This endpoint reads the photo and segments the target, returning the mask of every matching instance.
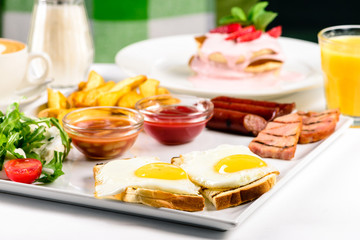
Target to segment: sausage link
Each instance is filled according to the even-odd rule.
[[[226,102],[224,101],[212,100],[213,104],[214,104],[214,108],[219,108],[238,111],[246,113],[250,113],[253,114],[263,117],[265,120],[270,121],[276,117],[278,115],[279,111],[279,107],[267,107],[255,105],[251,105],[243,103]]]
[[[252,114],[231,110],[224,109],[214,108],[214,112],[213,116],[209,122],[208,120],[206,127],[210,129],[228,132],[233,133],[237,133],[247,135],[251,135],[256,136],[260,131],[264,129],[267,123],[265,119],[260,116]]]
[[[263,101],[247,99],[236,98],[224,96],[219,96],[212,99],[214,101],[222,101],[235,103],[239,103],[252,105],[256,106],[271,107],[273,108],[278,107],[279,111],[277,116],[280,116],[288,114],[292,112],[295,108],[295,103],[280,103],[268,101]]]

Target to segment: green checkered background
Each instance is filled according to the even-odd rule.
[[[104,0],[84,0],[92,29],[95,51],[95,62],[114,62],[115,55],[121,48],[132,43],[145,39],[177,34],[181,34],[205,32],[214,26],[216,21],[215,16],[215,11],[216,0]],[[31,13],[33,8],[34,0],[0,0],[1,24],[1,32],[0,36],[14,39],[26,42],[31,22]]]

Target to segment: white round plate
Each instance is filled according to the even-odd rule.
[[[117,53],[115,60],[119,67],[130,76],[141,74],[160,80],[162,86],[167,88],[171,91],[179,93],[188,94],[206,97],[213,97],[221,95],[265,99],[280,97],[288,94],[305,90],[312,88],[321,86],[322,80],[320,69],[320,51],[318,45],[314,43],[301,40],[282,37],[279,40],[284,52],[286,56],[286,60],[283,69],[287,71],[299,72],[305,76],[303,80],[297,81],[282,82],[278,86],[259,90],[226,90],[223,91],[194,88],[188,78],[193,74],[188,66],[188,62],[191,56],[196,53],[197,47],[194,39],[194,35],[178,35],[175,36],[151,39],[135,43],[124,48]]]

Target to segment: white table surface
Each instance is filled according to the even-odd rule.
[[[168,239],[311,239],[360,239],[360,179],[360,129],[353,128],[348,130],[310,164],[278,191],[263,205],[259,208],[241,225],[234,229],[223,232],[155,220],[58,203],[3,193],[0,193],[0,239]],[[284,97],[276,100],[284,102],[289,101],[295,101],[299,110],[320,110],[324,108],[324,96],[321,88]],[[125,76],[115,65],[105,64],[96,64],[91,68],[102,74],[106,80],[122,80]]]

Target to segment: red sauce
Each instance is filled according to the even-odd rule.
[[[98,118],[82,120],[71,124],[82,129],[77,129],[75,133],[71,131],[67,131],[72,140],[73,143],[77,149],[89,158],[100,159],[114,158],[121,155],[133,145],[137,137],[138,132],[131,129],[126,130],[117,128],[131,125],[131,123],[128,119],[124,119],[116,117],[110,117],[106,118]]]
[[[202,117],[200,121],[196,121],[199,116],[193,114],[200,112],[194,107],[188,106],[180,106],[164,106],[156,111],[154,115],[147,115],[145,118],[144,127],[146,132],[151,136],[156,139],[163,144],[172,145],[186,143],[192,141],[195,137],[199,135],[204,128],[207,120],[203,120]]]

